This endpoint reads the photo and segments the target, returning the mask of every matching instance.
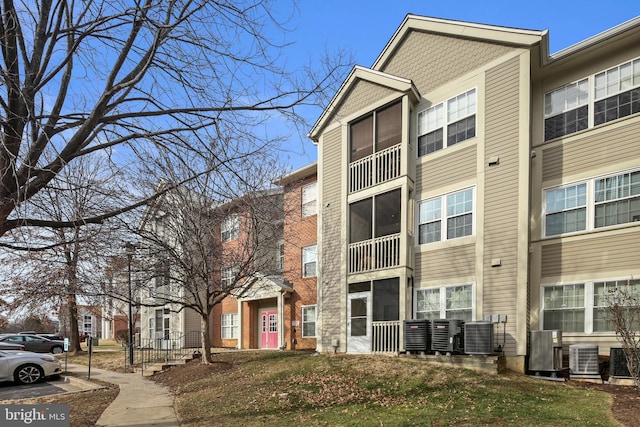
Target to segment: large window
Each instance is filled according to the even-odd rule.
[[[395,234],[400,232],[401,222],[401,191],[398,189],[356,202],[349,205],[350,235],[350,243],[354,243],[367,240],[374,238]]]
[[[640,59],[635,59],[590,76],[579,81],[569,84],[545,94],[544,115],[545,141],[574,133],[586,129],[590,126],[590,111],[593,111],[592,125],[596,126],[640,112]]]
[[[311,277],[316,276],[317,272],[317,245],[313,245],[302,248],[302,277]]]
[[[608,307],[614,302],[624,309],[625,306],[637,304],[640,298],[640,279],[624,279],[620,280],[588,281],[580,283],[542,286],[542,325],[544,330],[557,329],[565,332],[586,333],[603,333],[614,334],[614,328],[609,318]]]
[[[364,158],[374,153],[401,143],[402,135],[402,103],[398,102],[383,108],[355,122],[350,125],[350,161],[353,162]]]
[[[418,155],[423,156],[453,145],[476,136],[476,90],[473,89],[445,101],[418,113]]]
[[[423,244],[453,239],[466,236],[473,235],[474,190],[473,187],[464,190],[430,199],[420,202],[419,209],[418,243]]]
[[[221,315],[221,339],[237,339],[239,336],[238,313],[227,313]]]
[[[313,183],[302,187],[302,216],[304,217],[314,215],[316,215],[317,211],[317,183]]]
[[[221,238],[222,242],[225,242],[237,239],[239,231],[239,219],[237,214],[231,214],[226,217],[223,221],[221,225]]]
[[[415,308],[416,318],[421,319],[458,319],[466,321],[473,321],[473,285],[462,285],[422,289],[416,289],[415,300]]]
[[[630,171],[608,176],[596,178],[581,182],[550,189],[544,190],[545,224],[545,236],[553,236],[605,227],[620,225],[640,221],[640,171]]]
[[[316,338],[316,304],[311,306],[302,306],[302,338]]]
[[[280,272],[284,271],[284,250],[285,246],[283,241],[279,241],[277,245],[276,254],[276,270]]]

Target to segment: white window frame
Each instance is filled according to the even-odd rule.
[[[317,276],[317,243],[312,245],[306,246],[302,248],[302,277],[304,278]],[[313,274],[307,274],[306,269],[306,265],[311,263],[315,264],[315,268]]]
[[[285,241],[281,240],[277,242],[276,255],[276,270],[281,272],[284,271],[284,263],[285,257],[284,253],[285,247],[284,242]]]
[[[640,197],[640,194],[631,194],[629,189],[629,194],[606,200],[596,200],[597,183],[604,180],[611,179],[616,179],[625,175],[640,174],[640,169],[636,168],[613,172],[609,174],[546,188],[542,189],[542,224],[541,233],[544,238],[555,238],[563,236],[590,232],[597,230],[609,229],[625,227],[636,225],[640,222],[640,218],[634,221],[635,216],[631,217],[629,222],[621,222],[616,224],[596,226],[596,208],[601,205],[632,199]],[[547,234],[547,216],[560,211],[547,213],[547,199],[549,194],[553,191],[585,185],[586,191],[585,213],[586,214],[585,229],[556,234]],[[578,208],[568,208],[567,211]]]
[[[419,201],[417,208],[418,213],[417,218],[417,224],[416,243],[419,245],[425,245],[458,239],[475,235],[476,231],[476,187],[468,187],[462,189],[438,196]],[[448,237],[448,224],[450,220],[470,213],[472,217],[471,224],[471,233],[462,236],[452,237]],[[451,199],[468,192],[471,194],[471,210],[466,210],[463,212],[456,212],[451,214],[448,209]],[[421,238],[420,227],[429,223],[434,223],[440,221],[440,234],[439,239],[429,242],[421,242]],[[439,200],[439,209],[432,211],[433,215],[429,216],[423,216],[423,207],[433,204]]]
[[[477,136],[477,87],[468,90],[430,107],[417,113],[417,148],[416,152],[418,157],[423,157],[473,138]],[[450,145],[448,144],[449,130],[449,126],[466,119],[475,116],[475,135],[463,140]],[[442,129],[442,148],[420,155],[419,150],[419,138],[429,133],[439,130]],[[464,100],[464,105],[462,109],[458,104]]]
[[[239,332],[238,313],[222,313],[221,316],[221,339],[237,339],[239,336]]]
[[[237,239],[239,234],[239,217],[237,213],[234,213],[229,215],[224,218],[221,224],[221,241],[226,242]]]
[[[640,58],[634,58],[592,74],[549,91],[544,94],[543,111],[543,122],[550,118],[584,106],[588,106],[588,124],[585,130],[638,114],[632,113],[595,125],[595,103],[624,92],[630,91],[640,87]],[[565,96],[574,87],[586,81],[586,96],[581,97]],[[551,100],[554,94],[558,97],[563,97],[562,103],[564,104],[562,109],[554,109]],[[625,72],[628,66],[631,72],[621,79],[620,75]],[[572,132],[556,137],[561,138],[576,133]],[[556,138],[548,139],[543,134],[543,140],[550,141]],[[543,130],[546,124],[543,123]]]
[[[476,318],[476,288],[475,283],[462,283],[464,284],[447,285],[436,287],[414,288],[414,305],[413,309],[416,318],[443,319],[457,319],[461,318],[447,314],[459,311],[459,309],[447,308],[448,295],[453,291],[467,287],[471,287],[471,306],[463,310],[466,311],[470,310],[470,319],[463,319],[461,320],[469,321]],[[437,293],[437,310],[419,310],[418,303],[418,294],[422,292],[427,293]],[[436,316],[421,317],[420,313],[437,313]]]
[[[221,278],[220,279],[221,288],[226,289],[230,287],[234,282],[235,276],[238,272],[238,268],[234,266],[223,266],[220,271]]]
[[[302,187],[301,192],[301,213],[302,217],[306,217],[318,214],[317,213],[317,182],[308,184]]]
[[[317,305],[307,305],[301,307],[301,320],[302,318],[301,327],[301,333],[303,338],[317,338],[317,316],[318,312],[317,309]],[[313,322],[314,334],[310,335],[305,334],[305,325]],[[311,309],[315,310],[314,312],[313,320],[305,320],[305,316],[306,312]]]

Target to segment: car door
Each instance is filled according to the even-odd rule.
[[[24,336],[24,343],[25,347],[28,351],[39,352],[50,352],[50,346],[49,341],[39,337],[33,336]]]

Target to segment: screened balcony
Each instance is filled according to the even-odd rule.
[[[401,157],[400,144],[398,144],[358,160],[350,163],[349,168],[349,192],[351,193],[365,189],[393,179],[400,176],[400,165]]]

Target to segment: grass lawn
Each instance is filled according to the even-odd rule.
[[[568,426],[620,426],[610,415],[611,395],[603,391],[534,379],[513,373],[495,376],[462,369],[448,368],[418,360],[375,356],[329,355],[311,356],[303,352],[227,352],[216,355],[214,365],[202,366],[197,361],[156,375],[154,379],[172,388],[176,396],[176,410],[183,426],[231,425],[254,426],[312,425],[331,426],[457,426],[464,425],[521,426],[541,425]]]

